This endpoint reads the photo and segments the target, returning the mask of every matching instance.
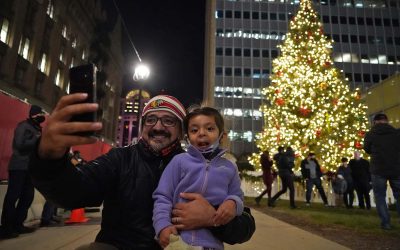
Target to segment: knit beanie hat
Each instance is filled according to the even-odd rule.
[[[41,107],[36,105],[32,105],[29,112],[29,117],[31,117],[35,115],[43,113],[43,112]]]
[[[166,111],[171,113],[175,116],[182,122],[185,116],[186,116],[186,112],[184,106],[174,97],[167,95],[158,95],[149,100],[145,106],[142,113],[142,117],[146,116],[149,112],[158,111]]]

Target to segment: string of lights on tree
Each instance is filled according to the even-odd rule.
[[[310,0],[302,0],[298,12],[291,20],[286,40],[277,48],[281,51],[280,56],[273,61],[273,73],[270,77],[270,86],[264,88],[262,94],[266,96],[267,103],[260,108],[264,115],[265,127],[257,137],[256,143],[261,152],[267,150],[272,153],[277,151],[278,146],[291,146],[296,152],[297,163],[307,155],[310,151],[316,153],[320,163],[326,171],[335,171],[339,164],[341,157],[351,157],[356,149],[362,149],[362,142],[367,126],[366,106],[360,102],[360,90],[350,91],[348,83],[341,71],[334,67],[332,57],[331,59],[333,41],[328,39],[324,34],[323,28],[318,15],[314,9]],[[250,158],[250,163],[259,168],[259,153],[255,153]]]

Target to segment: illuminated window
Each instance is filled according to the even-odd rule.
[[[62,31],[62,36],[67,39],[67,29],[66,25],[64,25]]]
[[[27,60],[28,60],[29,53],[29,49],[30,41],[28,38],[22,38],[20,42],[18,53],[20,55]]]
[[[61,70],[59,69],[58,68],[57,73],[55,81],[55,85],[61,88],[62,86]]]
[[[45,53],[43,53],[41,59],[39,61],[38,68],[41,72],[46,73],[46,64],[47,60],[46,62],[47,57]]]
[[[7,43],[8,34],[9,26],[9,21],[7,19],[3,19],[2,21],[0,35],[0,41],[4,42],[2,43]]]
[[[52,0],[49,0],[48,6],[47,8],[47,12],[46,12],[49,17],[52,18],[54,17],[54,6],[52,2]]]

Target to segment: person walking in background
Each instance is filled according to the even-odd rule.
[[[273,207],[275,206],[275,202],[282,194],[286,193],[286,192],[289,187],[289,193],[290,207],[294,209],[297,208],[295,204],[294,197],[295,193],[293,179],[293,173],[292,169],[294,166],[294,159],[295,157],[293,149],[288,146],[286,152],[284,152],[284,147],[280,146],[278,149],[278,153],[274,155],[274,159],[277,165],[279,177],[281,178],[282,184],[282,189],[273,196],[268,202],[268,206]]]
[[[310,152],[307,157],[301,162],[301,170],[302,176],[306,181],[306,206],[310,206],[311,195],[312,189],[315,185],[316,186],[323,202],[325,206],[328,206],[328,203],[326,195],[322,186],[321,180],[322,174],[321,168],[318,162],[314,153]]]
[[[366,153],[370,154],[371,158],[371,172],[372,186],[375,198],[376,206],[381,222],[382,229],[387,230],[391,230],[390,216],[386,202],[386,198],[387,182],[389,181],[396,203],[398,216],[400,217],[400,130],[389,125],[388,117],[384,114],[376,114],[373,119],[373,125],[370,131],[366,133],[364,140],[364,149]]]
[[[34,198],[34,187],[31,181],[28,170],[29,158],[34,149],[41,134],[41,127],[40,125],[45,119],[42,108],[36,105],[32,105],[29,112],[29,118],[19,123],[15,129],[12,147],[13,152],[9,164],[8,171],[9,175],[7,191],[4,200],[1,218],[1,223],[2,225],[0,235],[1,238],[15,238],[20,234],[33,232],[34,228],[24,226],[23,222],[27,219],[28,210],[32,203]]]
[[[210,233],[209,228],[201,228],[194,230],[183,230],[178,232],[177,228],[173,225],[171,216],[174,205],[179,202],[186,202],[180,196],[181,193],[190,192],[201,192],[205,199],[217,209],[213,222],[215,226],[227,224],[233,217],[243,214],[243,201],[244,195],[241,189],[241,181],[238,172],[237,166],[221,156],[227,151],[220,148],[220,144],[224,130],[224,121],[222,116],[216,109],[209,107],[200,107],[189,112],[184,120],[184,132],[187,136],[189,143],[186,153],[175,156],[167,166],[162,175],[158,186],[153,195],[154,200],[153,223],[160,244],[163,248],[170,249],[175,249],[170,241],[171,235],[178,235],[185,243],[178,242],[182,245],[192,246],[210,249],[223,249],[223,243]],[[236,213],[232,214],[230,207],[235,207],[236,203]]]
[[[344,192],[343,193],[343,201],[347,209],[348,208],[353,208],[354,194],[354,188],[352,174],[351,169],[348,164],[348,158],[344,157],[341,160],[341,164],[338,169],[337,174],[339,177],[342,176],[346,183],[346,187]]]
[[[354,151],[354,159],[350,159],[349,165],[351,172],[355,190],[356,190],[359,206],[360,209],[364,209],[366,208],[369,210],[371,207],[370,197],[369,193],[371,189],[371,181],[370,166],[369,162],[361,157],[361,153],[358,151]]]
[[[265,151],[261,154],[260,161],[262,169],[262,176],[263,182],[266,188],[262,192],[260,195],[255,198],[256,203],[258,206],[262,198],[266,193],[268,198],[268,203],[271,199],[271,195],[273,179],[274,179],[271,168],[272,168],[273,162],[270,156],[269,151]]]

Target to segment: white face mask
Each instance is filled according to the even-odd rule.
[[[217,148],[219,148],[221,137],[222,139],[223,133],[221,133],[217,140],[212,144],[207,147],[208,148],[200,149],[196,147],[202,154],[206,154],[214,152]],[[192,145],[189,140],[188,139],[188,144],[191,145]]]

